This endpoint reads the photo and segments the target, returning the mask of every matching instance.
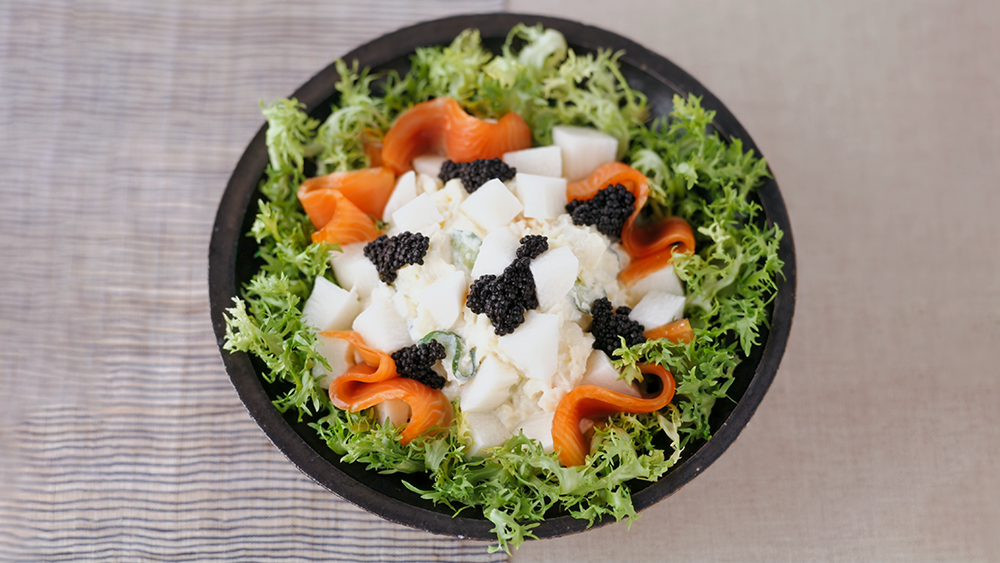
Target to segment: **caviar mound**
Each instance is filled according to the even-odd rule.
[[[566,210],[571,216],[575,225],[593,225],[602,233],[614,239],[620,239],[626,220],[634,213],[636,197],[621,184],[614,184],[600,190],[589,200],[573,200],[567,204]]]
[[[521,244],[517,251],[517,258],[498,276],[489,274],[479,277],[470,288],[466,300],[467,307],[475,313],[487,315],[494,327],[495,335],[502,336],[511,333],[524,322],[524,313],[539,306],[534,278],[530,268],[530,261],[549,248],[546,237],[539,235],[528,235],[519,240]]]
[[[537,257],[548,249],[548,242],[546,237],[541,235],[526,235],[519,240],[521,246],[517,249],[516,254],[517,258],[526,258],[533,259]]]
[[[491,159],[477,159],[470,162],[456,162],[449,160],[444,163],[438,176],[444,183],[457,177],[461,181],[463,186],[468,193],[473,193],[489,180],[496,179],[507,181],[515,177],[516,169],[506,164],[499,158]]]
[[[408,264],[423,264],[423,259],[429,247],[429,238],[421,234],[406,231],[398,235],[391,237],[381,235],[364,247],[364,254],[375,266],[382,281],[386,283],[392,283],[396,280],[398,269]]]
[[[591,332],[595,339],[593,348],[604,352],[612,359],[616,350],[622,346],[620,337],[624,338],[625,346],[629,347],[647,341],[643,333],[645,329],[641,324],[629,318],[630,308],[622,306],[614,310],[608,298],[604,297],[594,301],[591,307],[591,314],[593,318]]]
[[[446,358],[446,348],[439,342],[432,340],[426,343],[413,345],[393,352],[391,356],[395,363],[397,372],[400,376],[412,379],[433,389],[442,389],[446,382],[445,378],[433,371],[432,367],[437,361]]]

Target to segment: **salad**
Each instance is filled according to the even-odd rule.
[[[591,523],[604,517],[635,518],[628,482],[655,481],[677,463],[686,446],[711,438],[708,420],[715,402],[726,395],[735,369],[758,340],[782,265],[777,253],[782,231],[766,224],[752,194],[769,174],[764,160],[711,132],[712,114],[696,98],[675,96],[670,115],[650,121],[645,96],[627,85],[614,52],[575,53],[556,30],[517,25],[497,55],[484,48],[477,30],[465,30],[450,45],[416,49],[408,73],[376,75],[338,60],[338,101],[324,122],[309,117],[295,99],[279,100],[264,108],[270,163],[258,189],[263,196],[250,235],[258,242],[261,267],[226,314],[226,350],[254,353],[266,366],[261,376],[289,387],[273,404],[308,421],[333,451],[374,471],[426,475],[425,487],[403,482],[426,499],[460,510],[479,509],[494,525],[499,550],[519,546],[548,514],[567,514]]]

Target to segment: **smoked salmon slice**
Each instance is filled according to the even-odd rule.
[[[688,320],[686,319],[679,319],[651,329],[646,330],[643,334],[647,339],[654,340],[665,338],[675,343],[689,343],[693,341],[694,337],[694,333]]]
[[[624,224],[621,235],[622,246],[634,261],[619,274],[619,279],[629,285],[669,264],[674,252],[694,253],[695,243],[692,229],[686,221],[678,217],[667,217],[650,226],[638,226],[636,220],[648,197],[648,179],[636,169],[619,162],[611,162],[600,166],[586,178],[567,184],[567,199],[571,201],[576,199],[583,200],[592,198],[598,191],[612,185],[621,184],[635,196],[635,209]]]
[[[322,215],[330,217],[320,230],[312,233],[312,242],[325,242],[344,245],[356,242],[374,241],[381,233],[378,229],[374,219],[359,208],[338,190],[330,190],[329,197],[324,198]]]
[[[419,155],[431,153],[444,155],[456,162],[467,162],[472,160],[497,158],[506,152],[530,148],[532,136],[530,128],[521,116],[512,112],[504,115],[499,121],[481,120],[465,112],[457,101],[448,97],[439,97],[413,106],[398,117],[383,139],[381,156],[383,164],[400,174],[410,169],[412,159]]]
[[[390,168],[374,167],[344,172],[336,172],[322,176],[307,179],[300,185],[297,195],[305,211],[316,228],[321,229],[332,217],[336,209],[336,202],[330,201],[335,198],[332,192],[338,191],[366,214],[381,218],[385,206],[395,186],[395,175]]]
[[[570,467],[584,464],[589,453],[589,446],[581,428],[581,420],[608,416],[616,413],[625,412],[636,414],[657,411],[667,406],[673,397],[675,389],[675,383],[672,374],[662,366],[651,364],[638,366],[644,374],[653,374],[659,377],[662,383],[662,391],[654,398],[637,398],[593,385],[581,385],[570,391],[558,404],[552,423],[552,435],[555,449],[563,466]]]
[[[400,436],[401,443],[405,445],[415,438],[432,429],[449,427],[453,417],[453,407],[442,391],[432,389],[412,379],[399,377],[393,360],[387,353],[367,346],[359,334],[353,331],[327,331],[320,333],[322,336],[346,340],[351,343],[361,356],[364,363],[356,364],[332,382],[329,389],[330,398],[334,406],[341,409],[356,412],[372,407],[384,401],[396,399],[405,401],[410,407],[410,418]]]
[[[695,241],[692,229],[686,221],[679,217],[666,217],[655,224],[645,227],[626,223],[622,233],[622,239],[623,247],[630,256],[642,258],[667,250],[669,254],[675,252],[689,254],[695,251]]]

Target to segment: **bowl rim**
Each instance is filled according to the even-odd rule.
[[[257,132],[238,161],[220,201],[210,242],[208,275],[211,318],[220,352],[230,379],[249,414],[273,444],[302,472],[321,486],[356,505],[393,522],[439,534],[479,540],[495,541],[490,520],[443,514],[415,506],[386,495],[352,478],[322,457],[288,424],[272,403],[246,353],[230,353],[224,350],[225,328],[224,314],[236,295],[236,259],[246,214],[269,159],[265,145],[266,122]],[[763,156],[739,121],[707,88],[671,61],[631,40],[610,31],[566,19],[536,15],[504,12],[460,15],[418,23],[381,36],[343,55],[343,61],[358,60],[361,67],[379,67],[422,46],[448,43],[462,30],[476,27],[484,38],[503,37],[516,23],[541,24],[561,31],[571,45],[592,50],[607,49],[624,52],[622,59],[678,93],[702,96],[702,106],[717,113],[713,124],[725,139],[740,138],[745,148]],[[791,227],[784,202],[773,177],[757,190],[767,221],[779,225],[785,234],[779,245],[779,257],[784,261],[783,276],[778,277],[769,335],[746,391],[712,437],[691,455],[655,482],[631,496],[637,513],[677,491],[711,464],[735,441],[764,397],[778,369],[791,328],[796,295],[796,263]],[[333,62],[292,93],[312,114],[334,94],[333,84],[340,78]],[[592,525],[567,515],[544,520],[532,532],[540,539],[574,533],[615,521],[607,516]]]

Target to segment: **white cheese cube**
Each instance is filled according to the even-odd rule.
[[[682,296],[684,295],[683,285],[675,273],[672,262],[664,267],[638,280],[629,288],[629,292],[633,299],[638,300],[642,298],[651,291],[657,291]]]
[[[516,196],[499,179],[493,179],[484,184],[467,198],[460,206],[461,210],[489,233],[498,228],[505,226],[522,212],[523,206]]]
[[[499,275],[516,257],[516,252],[519,245],[519,240],[510,229],[497,229],[488,234],[483,240],[471,272],[471,276],[473,280],[477,279],[481,276],[487,274]]]
[[[419,293],[417,301],[418,309],[423,309],[430,313],[436,324],[438,330],[449,330],[457,319],[463,307],[468,288],[468,284],[464,271],[455,271],[441,277]]]
[[[562,154],[561,147],[555,145],[536,147],[502,154],[502,160],[510,166],[515,168],[518,173],[552,177],[561,177],[563,169]]]
[[[551,384],[552,379],[558,368],[559,336],[559,315],[539,313],[533,310],[526,313],[524,323],[518,327],[510,334],[500,337],[498,341],[500,350],[507,355],[517,368],[527,377],[545,384]]]
[[[352,326],[353,330],[359,333],[366,344],[374,348],[389,353],[413,344],[405,319],[399,313],[392,299],[392,290],[385,288],[378,288],[372,292],[370,305],[358,315]]]
[[[431,155],[423,155],[416,157],[412,160],[412,166],[417,173],[438,178],[443,163],[448,159],[446,157],[437,155],[429,154]]]
[[[563,176],[570,181],[578,180],[587,176],[601,165],[616,160],[618,145],[618,140],[613,137],[593,128],[561,125],[552,128],[553,144],[562,148],[563,168]]]
[[[317,363],[312,370],[313,377],[319,379],[319,384],[323,389],[328,389],[333,380],[343,374],[349,368],[355,364],[353,347],[348,341],[319,334],[317,336],[316,351],[330,364],[330,369],[326,369],[321,363]]]
[[[375,411],[376,421],[380,423],[390,422],[394,427],[402,427],[408,422],[411,410],[409,406],[405,401],[398,399],[389,399],[374,406]]]
[[[615,369],[607,355],[603,351],[593,350],[588,358],[586,371],[579,385],[595,385],[613,391],[627,395],[637,397],[642,396],[634,386],[626,384],[624,380],[619,379],[620,372]]]
[[[341,246],[341,252],[331,252],[331,265],[338,283],[345,288],[350,288],[362,302],[366,302],[374,288],[379,287],[381,283],[377,269],[371,261],[363,255],[363,250],[367,243],[360,242]]]
[[[469,413],[464,416],[470,442],[469,454],[473,456],[485,456],[490,448],[502,445],[510,436],[509,430],[505,427],[494,413]]]
[[[391,222],[393,214],[398,210],[417,197],[417,190],[416,175],[413,171],[409,171],[400,176],[397,181],[393,191],[385,206],[383,213],[382,220],[386,222]]]
[[[523,215],[527,218],[546,219],[554,219],[566,211],[567,199],[566,191],[567,183],[564,178],[556,178],[522,173],[518,172],[515,177],[517,188],[518,196],[524,207]]]
[[[511,366],[498,358],[493,354],[489,354],[479,366],[474,377],[463,387],[460,404],[463,412],[487,412],[493,410],[508,399],[510,387],[519,381],[520,377],[516,370]]]
[[[555,412],[541,412],[530,416],[521,422],[515,432],[523,432],[526,437],[537,440],[541,443],[543,449],[546,453],[550,453],[554,451],[554,442],[551,431]]]
[[[362,309],[356,292],[346,290],[323,277],[317,277],[314,283],[314,287],[303,308],[303,319],[305,323],[318,331],[335,330],[345,330],[349,328],[355,318]]]
[[[568,247],[557,247],[544,252],[531,262],[529,267],[535,282],[540,311],[546,311],[561,302],[573,288],[579,273],[579,261]]]
[[[410,231],[415,233],[427,228],[438,225],[445,220],[438,210],[429,194],[423,193],[396,211],[392,215],[393,231],[398,232]]]
[[[682,318],[685,304],[685,297],[658,291],[649,291],[632,310],[629,315],[631,319],[641,324],[648,330]]]

